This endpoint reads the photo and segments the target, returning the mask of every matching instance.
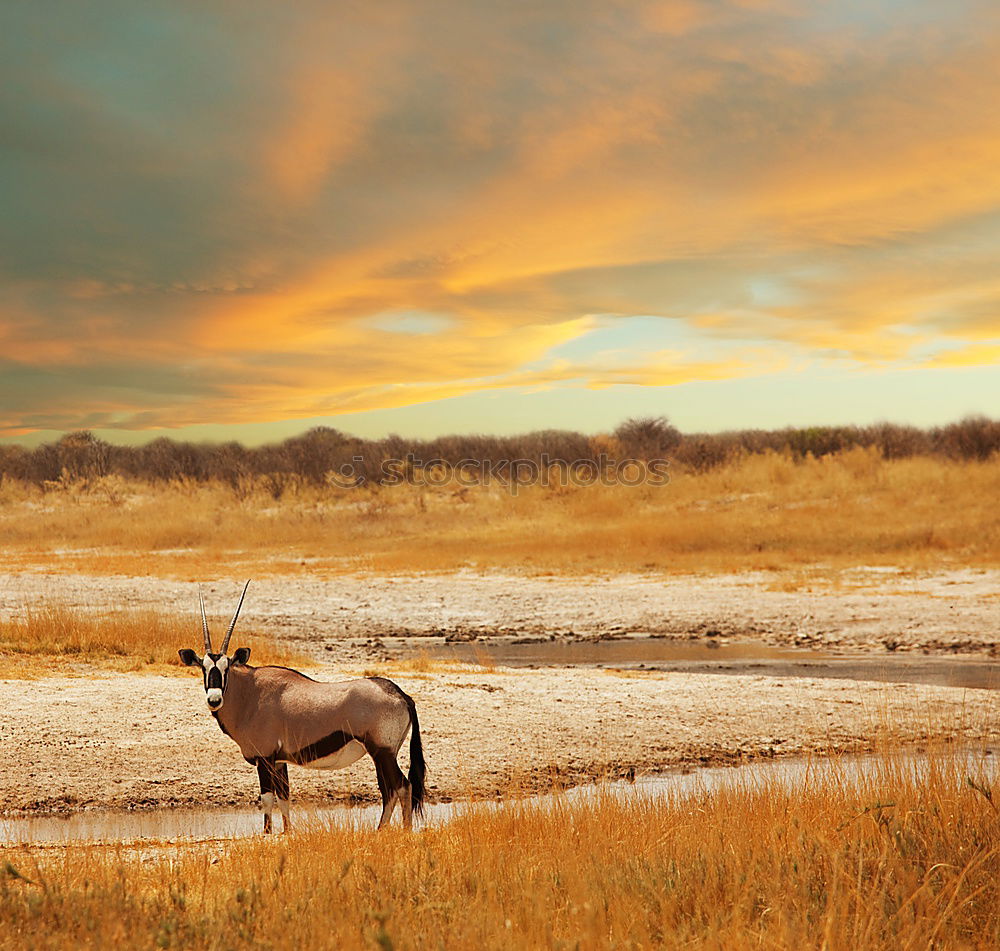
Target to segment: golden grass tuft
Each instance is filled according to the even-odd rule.
[[[277,501],[262,488],[237,492],[222,483],[117,484],[113,494],[90,486],[49,493],[18,484],[0,493],[0,522],[8,563],[105,573],[146,573],[188,578],[232,573],[441,571],[462,568],[563,572],[791,570],[814,563],[840,567],[886,564],[919,568],[946,565],[996,566],[1000,561],[1000,460],[958,463],[930,456],[886,461],[876,450],[856,449],[816,459],[764,451],[701,474],[676,469],[668,486],[523,487],[515,495],[498,486],[424,488],[409,486],[344,489],[301,486]]]
[[[189,617],[166,616],[150,610],[123,610],[101,614],[93,614],[59,605],[27,609],[23,614],[0,620],[0,672],[9,676],[29,675],[47,667],[56,669],[68,660],[118,670],[138,670],[148,666],[166,665],[180,667],[177,651],[184,647],[202,649],[200,633]],[[248,634],[239,636],[239,645],[252,648],[255,664],[286,664],[302,660],[269,637]]]
[[[1000,944],[1000,819],[991,782],[958,758],[939,758],[927,772],[889,756],[873,774],[859,779],[849,768],[784,785],[753,783],[663,801],[640,797],[627,803],[604,794],[582,803],[559,799],[552,808],[523,803],[486,808],[414,834],[357,829],[305,830],[290,837],[164,848],[156,855],[124,847],[8,852],[0,879],[0,946],[58,950],[88,947],[185,948],[315,947],[404,949],[615,948],[779,949],[994,948]]]
[[[497,668],[497,663],[496,658],[488,646],[477,643],[473,645],[473,663],[477,666],[489,672],[495,672]]]
[[[493,674],[502,674],[511,672],[511,668],[498,668],[494,657],[486,650],[479,650],[471,661],[435,656],[424,648],[412,654],[367,664],[362,667],[351,667],[341,668],[342,672],[354,676],[390,676],[404,674],[420,679],[430,679],[437,674],[486,672]]]

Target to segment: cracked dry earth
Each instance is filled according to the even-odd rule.
[[[518,786],[529,789],[690,764],[737,762],[753,757],[866,749],[885,739],[915,744],[944,737],[961,742],[995,737],[1000,692],[944,687],[819,679],[653,672],[625,674],[591,668],[514,670],[441,667],[390,674],[417,702],[433,799],[493,794]],[[574,632],[585,637],[627,629],[687,638],[710,629],[776,643],[801,643],[803,634],[823,645],[861,651],[898,639],[902,649],[990,651],[1000,639],[998,573],[967,572],[920,576],[872,572],[858,575],[856,585],[795,592],[772,590],[765,577],[748,575],[717,578],[523,578],[495,575],[262,579],[252,586],[241,625],[269,631],[325,663],[309,673],[320,679],[340,679],[366,655],[363,638],[393,634]],[[256,799],[256,775],[208,714],[199,677],[188,671],[153,674],[100,674],[88,669],[80,676],[4,681],[0,740],[5,768],[0,774],[0,797],[6,815],[83,809],[246,804]],[[197,632],[195,584],[156,579],[47,574],[0,575],[0,613],[6,616],[40,600],[101,612],[126,606],[188,613]],[[292,768],[292,797],[300,802],[377,799],[374,770],[365,758],[348,770],[325,773]],[[239,593],[235,581],[205,584],[213,604],[227,610]]]

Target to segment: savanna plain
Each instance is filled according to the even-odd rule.
[[[57,467],[43,478],[14,472],[29,456],[0,458],[0,671],[4,692],[0,794],[6,820],[93,812],[109,819],[142,809],[193,816],[190,836],[54,843],[7,835],[0,863],[0,947],[616,948],[988,948],[1000,945],[1000,815],[993,753],[1000,710],[990,677],[969,688],[947,674],[968,661],[989,672],[1000,643],[1000,458],[992,445],[969,452],[895,448],[885,440],[835,439],[822,444],[743,445],[690,440],[672,446],[669,482],[628,485],[552,477],[523,484],[414,477],[390,484],[364,477],[351,484],[288,467],[268,473],[245,454],[201,474],[131,472],[85,433],[49,449]],[[309,811],[324,803],[372,803],[379,797],[369,761],[329,775],[292,770],[292,802],[304,819],[289,836],[228,837],[194,828],[209,811],[252,807],[257,777],[207,713],[200,678],[179,665],[177,649],[200,648],[199,588],[218,638],[248,577],[253,578],[233,644],[252,648],[251,663],[296,666],[319,680],[378,675],[392,678],[417,701],[432,802],[461,804],[452,819],[376,833],[366,819],[328,824]],[[732,782],[651,793],[640,779],[726,764]],[[623,648],[716,657],[693,666],[620,660]],[[592,441],[587,451],[641,456],[634,429]],[[755,765],[785,757],[808,764],[790,780],[753,772]],[[841,661],[861,664],[872,677],[831,676]],[[513,647],[537,652],[529,666],[508,665]],[[797,673],[754,658],[799,658]],[[585,665],[559,661],[577,648],[593,651]]]

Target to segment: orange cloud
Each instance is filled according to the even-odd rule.
[[[941,352],[926,361],[924,365],[930,367],[956,367],[989,366],[1000,365],[1000,344],[977,344]]]
[[[993,99],[1000,82],[1000,28],[995,5],[911,3],[892,20],[787,0],[563,4],[422,6],[393,0],[375,6],[260,5],[237,24],[192,10],[141,51],[118,47],[101,27],[68,10],[81,43],[70,55],[51,25],[37,20],[39,57],[10,50],[28,102],[0,100],[21,164],[2,255],[0,346],[19,383],[0,410],[0,424],[23,430],[28,419],[71,427],[90,417],[125,425],[306,416],[529,385],[650,386],[769,373],[801,360],[884,367],[983,363],[997,358],[995,250],[1000,236],[1000,122]],[[683,343],[648,353],[623,339],[623,356],[564,356],[559,349],[584,340],[599,317],[659,316]],[[374,318],[391,311],[445,317],[433,334],[392,333]],[[191,76],[171,70],[180,47],[190,56]],[[116,86],[115,75],[152,77]]]

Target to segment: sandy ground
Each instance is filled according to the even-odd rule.
[[[1000,693],[913,685],[668,673],[626,677],[595,669],[491,672],[466,669],[394,676],[417,701],[433,799],[496,794],[516,785],[535,790],[554,782],[576,783],[600,776],[661,771],[671,765],[734,762],[756,757],[869,748],[881,738],[918,742],[945,735],[964,741],[991,737],[1000,704]],[[5,768],[0,774],[0,797],[6,814],[76,810],[89,807],[131,808],[176,805],[225,805],[251,802],[256,796],[256,775],[208,714],[199,677],[168,674],[3,682],[5,714],[0,729]],[[377,799],[374,770],[367,758],[344,771],[323,773],[292,767],[293,798],[303,801]]]
[[[699,764],[740,761],[755,757],[871,748],[885,737],[917,744],[938,737],[995,740],[1000,692],[834,680],[653,672],[628,676],[595,669],[486,670],[467,667],[392,675],[418,702],[433,798],[497,794],[517,784],[529,788]],[[714,578],[525,578],[497,575],[261,579],[253,584],[243,614],[242,629],[269,629],[326,664],[314,675],[327,680],[378,652],[369,639],[385,635],[449,635],[455,637],[551,633],[582,638],[637,631],[684,638],[726,636],[863,651],[907,650],[995,652],[1000,639],[1000,573],[966,572],[926,576],[862,570],[846,583],[788,590],[771,576],[748,575]],[[240,804],[256,799],[256,776],[208,714],[198,676],[182,671],[160,675],[95,674],[2,683],[0,801],[6,814],[109,808]],[[0,575],[0,614],[11,614],[43,600],[103,612],[125,606],[192,613],[192,646],[198,646],[197,595],[193,582],[31,572]],[[377,798],[373,769],[367,758],[344,772],[320,773],[292,768],[293,799],[310,802]],[[228,614],[238,597],[238,583],[220,580],[203,585],[213,613]]]

